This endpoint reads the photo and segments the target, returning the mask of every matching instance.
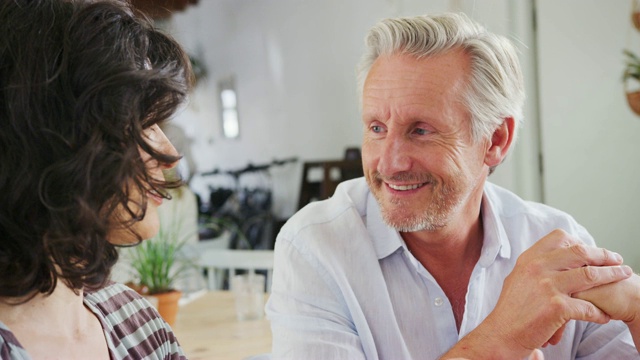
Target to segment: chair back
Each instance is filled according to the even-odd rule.
[[[266,281],[266,291],[270,292],[274,258],[274,254],[273,250],[246,250],[224,249],[209,249],[202,252],[198,259],[198,263],[201,268],[206,270],[207,283],[209,290],[218,290],[222,289],[224,270],[229,270],[229,277],[235,276],[237,270],[242,269],[251,272],[255,272],[255,270],[267,270]]]

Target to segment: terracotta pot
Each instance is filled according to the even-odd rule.
[[[157,309],[160,314],[165,321],[171,326],[174,324],[178,310],[178,302],[181,297],[182,293],[179,291],[174,290],[169,292],[151,295],[157,299]]]
[[[629,106],[635,114],[640,115],[640,91],[636,91],[632,92],[628,92],[626,93],[627,101]]]
[[[640,30],[640,11],[634,11],[632,14],[632,22],[634,26],[637,30]]]

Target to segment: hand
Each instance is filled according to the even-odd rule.
[[[539,349],[535,349],[528,358],[528,360],[544,360],[544,355]]]
[[[540,240],[519,257],[512,272],[505,280],[500,297],[495,308],[481,324],[458,343],[449,354],[460,356],[482,357],[488,353],[497,358],[520,358],[528,355],[535,349],[548,343],[555,344],[560,341],[565,324],[572,319],[603,323],[607,323],[611,317],[590,302],[572,297],[573,294],[603,285],[623,280],[631,276],[631,268],[622,265],[622,259],[619,255],[604,249],[588,246],[574,239],[562,230],[555,230]],[[495,349],[500,349],[499,354],[495,354]]]
[[[619,282],[603,285],[573,294],[573,297],[591,302],[613,319],[617,320],[621,320],[627,323],[631,323],[637,320],[640,321],[640,276],[634,274],[629,278]]]
[[[624,321],[628,326],[634,341],[636,348],[640,350],[640,276],[634,274],[633,276],[625,280],[618,282],[604,285],[580,292],[573,295],[576,298],[588,301],[592,303],[610,316],[612,319]]]

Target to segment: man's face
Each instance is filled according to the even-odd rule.
[[[470,72],[470,59],[462,50],[454,50],[444,54],[418,59],[412,56],[399,54],[377,58],[371,68],[364,85],[363,94],[363,111],[364,137],[362,150],[364,173],[371,190],[380,205],[385,222],[400,231],[406,232],[439,229],[454,221],[465,221],[465,216],[472,213],[472,199],[479,199],[487,172],[483,159],[488,143],[484,141],[473,142],[470,129],[470,114],[462,102]]]
[[[160,195],[150,189],[144,195],[147,199],[147,205],[145,215],[143,219],[133,224],[130,229],[116,228],[109,233],[108,238],[111,243],[118,245],[129,245],[137,243],[138,239],[133,232],[137,233],[144,239],[148,239],[156,235],[159,230],[160,225],[158,211],[158,207],[162,204],[163,199]],[[177,152],[158,125],[154,125],[144,130],[144,135],[151,146],[158,151],[165,154],[177,155]],[[156,180],[164,180],[164,176],[162,171],[174,167],[177,163],[169,164],[160,164],[147,153],[140,149],[141,158],[145,161],[149,175]],[[139,211],[140,207],[135,204],[140,204],[144,201],[143,196],[137,189],[132,188],[129,206],[135,211]],[[116,211],[114,223],[122,221],[116,219],[130,219],[130,216],[121,205]]]

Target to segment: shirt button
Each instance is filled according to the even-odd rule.
[[[436,307],[440,307],[444,302],[442,298],[438,297],[436,299],[435,297],[434,304]]]

